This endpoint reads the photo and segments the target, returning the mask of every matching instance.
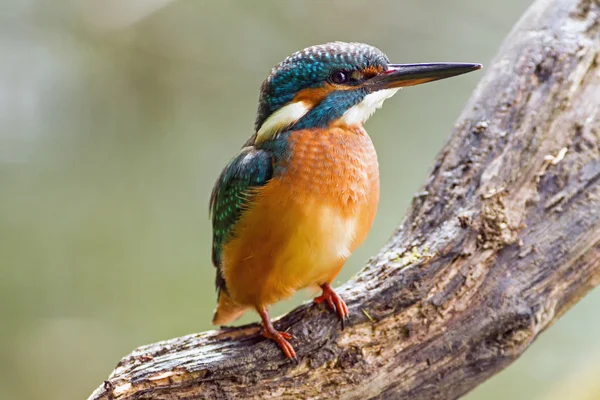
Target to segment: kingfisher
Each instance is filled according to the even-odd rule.
[[[296,359],[296,353],[290,342],[293,338],[289,333],[276,330],[270,320],[268,307],[304,288],[321,288],[322,294],[313,300],[317,303],[325,302],[343,321],[349,316],[348,307],[331,285],[349,256],[365,239],[375,216],[379,198],[379,178],[377,154],[363,124],[383,103],[401,88],[455,76],[479,69],[481,64],[456,63],[392,64],[383,52],[372,46],[360,43],[333,42],[309,47],[293,54],[273,68],[261,87],[254,133],[223,170],[215,183],[210,199],[210,211],[213,230],[212,261],[216,269],[217,305],[212,324],[224,325],[238,318],[248,310],[256,310],[262,321],[262,335],[276,343],[287,358]]]

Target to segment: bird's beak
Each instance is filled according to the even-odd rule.
[[[370,79],[367,84],[374,91],[383,89],[396,88],[416,85],[459,75],[481,69],[482,64],[462,63],[423,63],[419,64],[392,64],[388,65],[388,69]]]

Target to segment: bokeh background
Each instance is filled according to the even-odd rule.
[[[271,67],[292,52],[310,45],[335,40],[367,42],[382,48],[394,62],[460,61],[489,63],[505,36],[531,2],[522,0],[487,2],[471,0],[341,1],[306,1],[78,0],[2,0],[0,8],[0,399],[84,399],[105,379],[121,357],[139,345],[209,328],[215,297],[210,252],[211,231],[206,209],[211,185],[223,166],[252,132],[258,89]],[[384,244],[408,206],[413,193],[419,189],[434,158],[482,73],[473,73],[462,77],[401,91],[367,125],[380,155],[382,188],[380,210],[367,242],[350,260],[338,280],[345,281]],[[549,330],[515,364],[468,395],[467,399],[599,399],[600,366],[600,291],[594,291]],[[285,312],[307,298],[306,294],[274,307],[273,315]]]

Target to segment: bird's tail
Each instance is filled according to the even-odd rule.
[[[232,300],[226,292],[222,290],[219,294],[218,304],[213,317],[212,322],[213,325],[224,325],[233,321],[239,318],[247,311],[248,307],[239,304]]]

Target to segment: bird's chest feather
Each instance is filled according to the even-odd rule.
[[[231,294],[238,302],[245,304],[269,304],[291,295],[294,291],[307,286],[331,282],[352,252],[366,237],[376,212],[379,195],[379,183],[377,157],[371,141],[362,128],[351,131],[336,128],[325,131],[297,131],[289,136],[287,146],[290,150],[276,161],[274,177],[264,186],[257,190],[252,203],[237,224],[234,237],[224,246],[223,266],[224,276]]]
[[[371,140],[362,127],[351,130],[336,128],[320,131],[297,131],[289,137],[290,154],[281,166],[281,174],[276,178],[280,199],[286,205],[290,227],[293,232],[289,248],[282,255],[284,259],[299,258],[310,258],[302,261],[313,265],[315,275],[330,273],[331,268],[340,267],[353,251],[366,237],[375,215],[379,198],[379,180],[377,156]],[[299,264],[297,268],[306,268],[306,264]],[[318,271],[318,266],[322,266],[323,271]]]
[[[292,197],[299,202],[316,199],[345,213],[354,214],[357,208],[376,205],[379,195],[379,180],[377,156],[372,141],[361,126],[351,129],[333,128],[322,130],[308,130],[293,132],[288,139],[288,155],[281,162],[280,168],[282,180],[288,188]]]

